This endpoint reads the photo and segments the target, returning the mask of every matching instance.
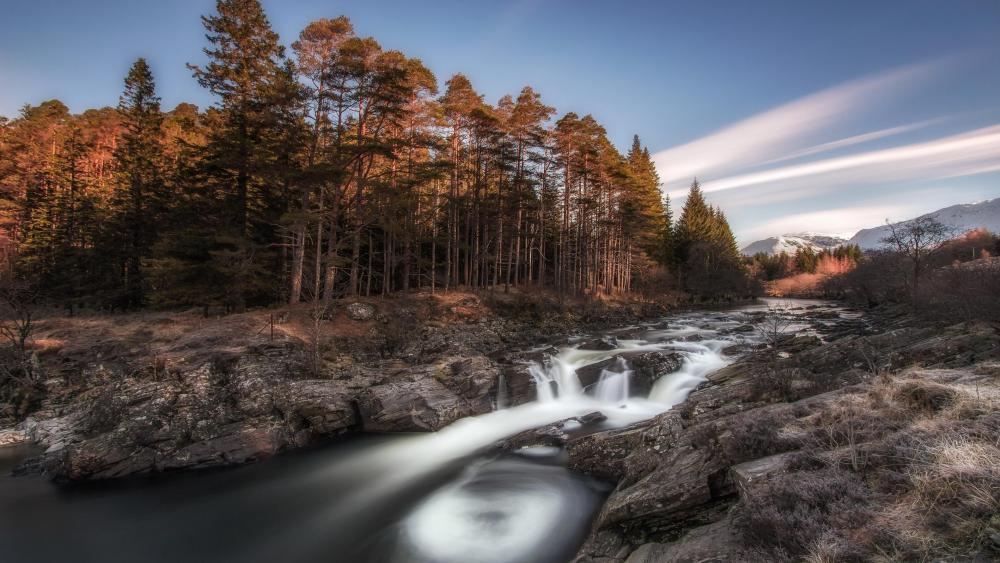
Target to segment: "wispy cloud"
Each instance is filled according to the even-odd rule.
[[[800,196],[805,197],[831,183],[841,184],[847,181],[875,181],[882,182],[966,175],[994,169],[1000,162],[1000,124],[930,141],[815,161],[722,178],[704,183],[705,192],[713,192],[810,178],[809,186],[801,189]]]
[[[935,118],[937,119],[926,120],[910,124],[887,128],[867,133],[851,136],[846,138],[820,144],[777,158],[761,163],[768,165],[832,151],[902,134],[920,129],[944,120],[944,118]]]
[[[858,116],[877,102],[930,76],[942,65],[940,60],[889,71],[839,85],[802,98],[751,117],[691,142],[656,153],[654,160],[663,177],[686,183],[694,176],[709,178],[731,173],[739,169],[785,156],[797,150],[848,116]]]

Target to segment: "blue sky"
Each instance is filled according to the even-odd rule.
[[[593,113],[621,148],[637,132],[655,155],[667,192],[679,198],[694,174],[703,180],[710,201],[723,207],[742,241],[783,232],[817,231],[845,233],[949,205],[1000,196],[1000,131],[989,128],[1000,124],[1000,3],[995,0],[768,1],[602,2],[583,0],[539,0],[510,2],[334,0],[264,0],[265,9],[286,45],[313,19],[348,14],[359,33],[374,36],[384,45],[423,59],[442,82],[455,72],[465,72],[490,102],[529,83],[561,112]],[[187,100],[205,106],[213,100],[197,86],[184,64],[202,61],[203,33],[199,16],[213,11],[212,0],[130,1],[4,0],[0,53],[0,115],[14,116],[22,105],[59,97],[75,111],[116,103],[123,75],[134,58],[144,55],[152,65],[166,107]]]

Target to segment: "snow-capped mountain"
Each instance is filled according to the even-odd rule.
[[[917,218],[929,217],[954,229],[957,235],[978,228],[985,228],[993,232],[1000,232],[1000,198],[990,200],[972,204],[961,204],[948,207],[924,215]],[[861,230],[850,239],[849,243],[858,245],[863,249],[871,249],[883,246],[882,239],[890,234],[890,228],[887,224],[877,227]]]
[[[846,239],[832,235],[808,233],[788,234],[756,241],[744,247],[741,252],[745,255],[750,256],[762,252],[772,255],[784,252],[790,255],[795,254],[797,250],[808,247],[817,252],[826,249],[832,249],[847,243]]]

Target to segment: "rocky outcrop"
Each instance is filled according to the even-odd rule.
[[[489,412],[494,406],[500,371],[489,359],[480,356],[469,358],[448,358],[432,365],[399,370],[384,383],[364,389],[358,398],[358,404],[364,430],[372,432],[396,432],[437,430],[463,417]]]
[[[27,469],[41,469],[57,479],[77,480],[110,478],[141,473],[236,464],[266,457],[283,450],[345,433],[359,425],[355,409],[342,384],[331,380],[306,380],[297,378],[305,372],[295,345],[248,349],[243,356],[220,355],[210,364],[159,381],[104,375],[106,382],[89,390],[69,414],[49,419],[28,419],[22,426],[33,441],[47,448],[41,459],[28,464]]]

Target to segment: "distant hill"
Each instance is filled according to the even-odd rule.
[[[784,252],[790,255],[795,254],[797,250],[808,247],[817,252],[824,249],[831,249],[846,244],[847,240],[838,236],[808,233],[788,234],[756,241],[746,246],[741,250],[742,254],[749,256],[762,252],[770,255],[774,255]]]
[[[921,216],[917,218],[932,218],[954,229],[957,235],[978,228],[985,228],[992,232],[1000,232],[1000,197],[979,203],[954,205]],[[869,249],[878,248],[885,245],[880,241],[890,234],[890,228],[887,224],[882,226],[861,230],[849,240],[849,244],[857,244],[863,249]],[[908,222],[902,221],[895,225]]]

